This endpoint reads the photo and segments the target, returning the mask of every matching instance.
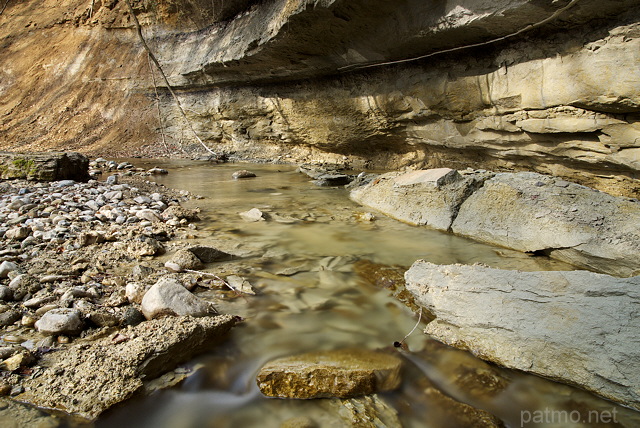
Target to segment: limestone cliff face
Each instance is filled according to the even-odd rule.
[[[210,148],[256,158],[343,162],[356,167],[471,167],[502,170],[531,170],[563,176],[613,193],[638,196],[640,184],[640,0],[511,0],[403,1],[365,0],[148,0],[132,2],[146,38],[179,96],[195,131]],[[72,149],[99,150],[116,145],[125,149],[147,145],[147,153],[161,146],[159,132],[164,131],[167,145],[193,145],[194,138],[156,72],[162,127],[156,111],[154,86],[147,62],[123,1],[95,1],[90,19],[87,1],[10,2],[0,19],[0,37],[7,53],[0,62],[0,142],[3,148],[73,145]],[[41,23],[45,14],[52,21],[49,25]]]

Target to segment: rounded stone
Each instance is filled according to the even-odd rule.
[[[46,335],[77,335],[83,330],[83,324],[80,311],[74,309],[60,308],[58,309],[53,309],[45,313],[40,320],[35,323],[35,326],[38,331]]]

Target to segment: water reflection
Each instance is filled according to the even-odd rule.
[[[358,260],[407,267],[420,258],[439,264],[478,263],[505,269],[536,270],[572,269],[567,264],[478,243],[436,231],[408,226],[377,214],[375,222],[363,221],[360,215],[367,210],[349,201],[345,189],[316,187],[291,167],[268,165],[215,165],[186,161],[148,163],[171,170],[170,175],[153,178],[170,187],[189,190],[206,198],[190,203],[202,207],[205,219],[200,223],[197,242],[245,254],[241,261],[207,266],[213,272],[231,274],[239,270],[257,290],[259,295],[239,298],[221,290],[208,290],[199,295],[214,301],[221,312],[237,314],[247,319],[224,345],[188,364],[195,373],[179,387],[132,401],[106,414],[97,424],[101,427],[135,426],[144,427],[278,427],[291,418],[303,416],[318,426],[345,426],[326,400],[281,400],[262,397],[255,383],[255,374],[266,361],[290,354],[347,347],[384,348],[403,338],[416,322],[416,315],[390,295],[390,291],[370,284],[356,273],[354,265]],[[417,332],[409,337],[405,381],[400,391],[382,396],[398,410],[403,427],[465,426],[465,420],[451,416],[466,411],[450,398],[490,411],[511,426],[520,426],[522,411],[541,409],[593,409],[612,408],[611,404],[576,389],[487,364],[462,351],[448,348]],[[580,423],[572,426],[640,426],[639,414],[617,406],[620,425],[587,425]],[[255,207],[271,215],[270,222],[245,223],[237,214]],[[259,177],[234,181],[230,174],[239,169],[250,169]],[[550,423],[526,426],[562,426]]]

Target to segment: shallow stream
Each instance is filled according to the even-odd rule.
[[[261,366],[272,358],[310,351],[355,347],[374,349],[388,347],[405,336],[414,326],[419,316],[392,296],[392,291],[373,282],[363,271],[363,266],[397,265],[407,268],[418,258],[441,264],[478,263],[505,269],[538,270],[563,270],[572,268],[559,262],[486,245],[428,229],[409,226],[375,213],[372,222],[362,215],[370,211],[350,201],[345,189],[318,187],[292,166],[214,164],[190,161],[131,161],[138,167],[158,166],[170,170],[170,174],[152,178],[162,184],[205,196],[188,204],[202,208],[203,218],[190,241],[218,247],[240,255],[236,261],[208,264],[206,270],[220,275],[241,274],[259,293],[255,296],[238,296],[222,289],[207,291],[200,295],[215,302],[220,312],[241,315],[245,320],[222,346],[184,366],[193,373],[181,385],[124,404],[100,417],[98,427],[277,427],[294,417],[302,417],[318,426],[342,426],[330,400],[287,400],[267,398],[259,393],[254,377]],[[522,426],[528,416],[531,422],[537,411],[564,411],[573,424],[547,418],[541,423],[524,426],[640,426],[639,414],[595,397],[583,391],[526,374],[489,365],[464,352],[438,344],[417,330],[407,340],[405,379],[400,391],[379,395],[384,402],[395,409],[404,427],[470,426],[461,419],[463,411],[448,398],[423,392],[434,385],[455,399],[492,412],[510,426]],[[247,223],[238,214],[256,207],[271,217],[266,221]],[[596,424],[595,417],[614,410],[618,424]],[[246,168],[257,174],[257,178],[232,180],[232,172]]]

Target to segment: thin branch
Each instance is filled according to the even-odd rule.
[[[541,21],[529,25],[521,29],[507,35],[486,41],[442,50],[415,57],[398,60],[359,65],[349,65],[338,68],[338,71],[351,71],[403,63],[416,61],[439,55],[458,51],[466,49],[484,46],[498,42],[521,34],[543,25],[555,19],[562,13],[575,5],[579,0],[573,0],[567,5],[557,10],[550,16]]]
[[[403,342],[414,332],[421,322],[423,309],[421,306],[420,308],[418,321],[413,328],[402,340],[398,342],[394,342],[394,347],[398,348],[402,348]]]
[[[193,134],[198,142],[202,145],[204,149],[214,156],[216,153],[207,147],[205,143],[201,140],[188,118],[178,98],[169,82],[160,64],[146,42],[142,34],[142,29],[129,0],[124,0],[128,7],[135,26],[138,37],[149,56],[159,71],[164,81],[167,88],[171,94],[181,114],[185,120],[190,130]]]
[[[158,116],[160,127],[160,131],[162,139],[163,144],[168,154],[170,151],[166,142],[162,117],[160,107],[160,100],[158,92],[156,83],[155,76],[151,62],[150,56],[148,54],[148,63],[153,82],[156,100],[156,104]]]
[[[2,8],[2,10],[0,10],[0,15],[2,15],[6,8],[10,0],[6,0]]]

